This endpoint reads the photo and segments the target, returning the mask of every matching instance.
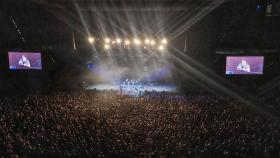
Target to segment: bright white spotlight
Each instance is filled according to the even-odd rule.
[[[141,43],[142,42],[138,39],[134,39],[134,43],[137,45],[140,45]]]
[[[125,40],[125,45],[130,45],[130,41],[129,40]]]
[[[158,50],[163,51],[165,49],[163,45],[160,45],[158,48]]]
[[[162,39],[161,43],[163,44],[167,44],[169,42],[165,39],[166,38]]]
[[[106,50],[110,49],[110,45],[106,44],[105,43],[104,47]]]
[[[155,41],[153,40],[151,40],[150,43],[152,46],[155,45]]]
[[[150,44],[150,40],[148,38],[145,40],[145,44]]]
[[[123,41],[119,38],[117,38],[116,41],[117,44],[119,44]]]
[[[108,38],[106,38],[105,41],[105,43],[110,43],[111,40]]]
[[[94,38],[93,37],[89,37],[88,39],[89,43],[92,43],[90,44],[94,43]]]

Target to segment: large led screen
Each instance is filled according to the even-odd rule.
[[[226,60],[226,74],[230,75],[233,74],[242,74],[255,75],[259,75],[263,74],[263,69],[264,57],[262,56],[228,56]]]
[[[42,68],[41,57],[41,53],[37,52],[9,52],[9,68],[14,70],[19,69],[28,69],[41,70]]]

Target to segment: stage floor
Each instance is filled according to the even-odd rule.
[[[154,91],[159,92],[164,92],[162,91],[169,92],[176,92],[177,90],[176,86],[172,85],[144,85],[144,91],[150,92]],[[95,90],[93,89],[100,90],[114,90],[119,91],[120,89],[120,85],[108,84],[99,84],[95,85],[90,85],[85,88],[87,90]]]

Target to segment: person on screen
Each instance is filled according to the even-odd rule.
[[[241,63],[238,64],[237,69],[238,70],[248,72],[250,72],[250,65],[243,59],[242,59]]]
[[[25,58],[24,54],[20,59],[18,63],[20,66],[24,66],[30,68],[31,66],[30,62],[26,56]]]

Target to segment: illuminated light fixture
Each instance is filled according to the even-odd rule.
[[[89,43],[92,43],[90,44],[94,43],[94,38],[93,37],[89,37],[88,39]]]
[[[155,45],[155,41],[153,40],[151,40],[150,43],[151,45]]]
[[[148,39],[146,39],[145,42],[145,44],[150,44],[150,40]]]
[[[158,48],[158,50],[163,51],[165,49],[164,46],[160,45]]]
[[[134,43],[137,45],[140,45],[141,43],[142,42],[138,39],[134,39]]]
[[[116,42],[117,41],[112,41],[112,44],[115,44]]]
[[[105,43],[104,47],[106,50],[110,49],[110,45],[106,44]]]
[[[130,45],[130,41],[129,40],[125,40],[125,45]]]
[[[119,44],[123,41],[119,38],[117,38],[116,41],[117,44]]]
[[[110,43],[110,39],[108,38],[106,38],[105,41],[105,43]]]
[[[167,44],[168,43],[166,39],[164,39],[166,38],[162,39],[161,43],[163,44]]]

